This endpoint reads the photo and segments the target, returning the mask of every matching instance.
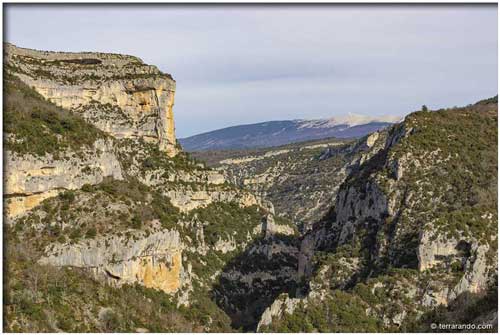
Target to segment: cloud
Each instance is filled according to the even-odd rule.
[[[86,6],[66,5],[7,5],[6,9],[7,40],[24,47],[54,50],[92,50],[133,54],[173,75],[177,82],[175,114],[178,134],[184,136],[230,125],[276,119],[329,117],[349,113],[369,115],[395,114],[402,115],[420,107],[424,103],[430,107],[441,107],[466,104],[497,93],[497,5],[400,5],[394,5],[248,6],[128,5]]]

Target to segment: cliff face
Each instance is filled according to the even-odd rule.
[[[20,79],[26,86],[35,90],[44,99],[78,116],[116,139],[139,139],[158,146],[159,150],[171,157],[177,154],[174,122],[172,109],[174,104],[175,82],[170,75],[161,73],[155,66],[145,65],[138,57],[100,53],[77,53],[49,52],[20,48],[7,43],[4,48],[6,74]],[[39,204],[43,200],[66,189],[77,189],[86,184],[97,184],[105,177],[122,178],[121,166],[117,159],[118,143],[110,138],[104,138],[93,143],[88,142],[83,153],[75,156],[73,147],[57,154],[46,152],[36,155],[24,155],[8,150],[6,154],[6,167],[7,181],[5,190],[7,211],[7,216],[17,216]],[[33,141],[29,138],[19,139],[20,133],[10,133],[12,142]],[[38,97],[25,96],[20,99],[38,100]],[[14,86],[14,91],[22,91],[27,89]],[[55,128],[55,136],[61,136]]]
[[[337,308],[330,304],[344,296],[352,302],[352,307],[363,311],[358,324],[345,319],[346,329],[366,331],[371,323],[374,330],[399,330],[424,316],[432,308],[453,305],[457,299],[472,299],[471,295],[483,296],[495,285],[497,276],[497,197],[496,192],[497,174],[497,100],[487,100],[468,107],[410,114],[403,123],[392,127],[381,150],[352,171],[340,187],[332,210],[302,238],[298,264],[298,275],[308,283],[301,307],[288,298],[283,297],[265,312],[260,324],[260,328],[282,331],[293,324],[294,318],[301,314],[306,328],[309,323],[318,331],[336,331],[337,325],[317,323],[317,313],[336,313],[329,309],[317,308],[318,304]],[[288,312],[277,311],[274,305],[289,304]],[[361,320],[366,323],[360,327]]]
[[[313,223],[321,219],[328,211],[337,194],[339,187],[350,172],[382,148],[385,142],[386,132],[376,132],[357,141],[344,141],[333,139],[293,144],[271,149],[259,149],[244,151],[199,152],[192,154],[199,159],[206,160],[208,164],[226,175],[229,180],[273,203],[277,213],[292,221],[304,230],[309,229]]]
[[[124,299],[156,299],[145,304],[161,314],[156,330],[191,330],[186,324],[199,330],[230,330],[230,319],[211,297],[212,289],[218,284],[224,292],[243,281],[246,289],[261,293],[266,292],[259,279],[275,284],[278,280],[295,281],[286,273],[264,268],[249,269],[241,278],[219,283],[221,277],[232,276],[229,262],[252,247],[264,236],[269,240],[260,244],[266,251],[274,234],[293,234],[295,230],[286,222],[274,222],[273,204],[229,183],[224,175],[195,161],[175,146],[172,111],[175,82],[167,75],[133,57],[98,53],[62,53],[34,51],[6,45],[4,126],[6,229],[9,249],[6,253],[11,265],[9,275],[11,287],[9,293],[13,306],[24,300],[27,305],[45,303],[44,313],[57,316],[58,320],[34,317],[34,311],[16,308],[9,311],[9,329],[42,331],[66,329],[109,330],[99,307],[124,314],[130,306],[111,305],[99,295],[90,294],[83,311],[68,302],[76,298],[71,286],[61,291],[60,287],[43,290],[31,286],[30,276],[54,276],[56,285],[61,282],[86,283],[95,292],[111,290]],[[153,317],[150,313],[140,319],[133,316],[114,330],[133,331],[140,325],[148,328]],[[68,315],[62,316],[62,310],[77,314],[71,328],[67,324]],[[31,292],[27,301],[22,298],[27,290]],[[257,278],[255,282],[246,280],[247,275]],[[68,279],[77,273],[82,279]],[[147,313],[138,309],[137,315]],[[191,310],[180,308],[189,305]]]
[[[297,273],[297,263],[298,247],[297,238],[290,232],[284,233],[277,231],[265,230],[264,237],[251,243],[244,251],[231,260],[221,273],[218,281],[214,287],[214,297],[218,304],[232,318],[232,326],[237,329],[254,330],[257,323],[266,306],[269,306],[281,292],[288,292],[293,295],[298,282]],[[272,226],[265,222],[268,228]]]
[[[436,307],[447,306],[452,314],[456,305],[489,302],[497,275],[497,103],[496,98],[463,108],[414,113],[388,131],[377,132],[355,142],[326,141],[226,156],[217,160],[218,171],[210,169],[175,148],[172,117],[174,83],[169,76],[131,56],[91,53],[61,53],[34,51],[7,45],[4,90],[4,127],[6,227],[6,329],[16,331],[156,331],[227,331],[241,330],[316,331],[404,331],[417,322],[431,318]],[[492,310],[470,317],[495,319]],[[300,236],[296,228],[297,221],[307,227]],[[295,223],[278,215],[284,211]]]
[[[80,156],[74,156],[72,152],[68,151],[55,158],[52,153],[41,157],[30,155],[23,155],[13,152],[6,152],[5,167],[5,186],[4,191],[6,216],[15,217],[23,214],[38,205],[44,200],[57,195],[62,191],[78,189],[87,184],[98,184],[106,177],[111,177],[119,180],[123,179],[123,172],[114,150],[112,141],[103,139],[95,141],[92,146],[87,148]]]
[[[74,110],[90,123],[117,138],[142,138],[150,142],[158,144],[160,149],[172,157],[177,153],[173,112],[175,89],[175,82],[170,75],[164,74],[154,66],[144,64],[139,58],[115,54],[50,52],[19,48],[7,43],[4,49],[6,68],[30,87],[32,87],[45,98],[57,105],[69,110]]]
[[[91,270],[96,277],[114,285],[123,285],[138,282],[147,287],[158,289],[168,293],[173,293],[180,289],[182,284],[186,285],[188,274],[183,272],[181,253],[183,248],[178,231],[159,230],[148,236],[132,231],[129,236],[101,236],[93,240],[71,244],[57,244],[46,250],[46,255],[40,259],[40,263],[58,266],[71,266]]]

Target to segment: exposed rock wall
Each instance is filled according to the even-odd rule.
[[[46,198],[57,195],[61,191],[79,189],[85,184],[96,184],[101,182],[104,177],[112,177],[119,180],[123,178],[121,166],[115,154],[115,150],[113,146],[113,141],[101,139],[96,141],[93,146],[84,150],[78,155],[68,152],[64,153],[61,157],[55,158],[50,154],[42,157],[29,155],[21,155],[11,152],[5,152],[5,186],[4,191],[6,210],[6,214],[10,217],[21,215],[37,205]]]
[[[178,231],[162,230],[148,236],[132,231],[130,237],[104,236],[91,240],[87,240],[74,244],[61,244],[51,245],[47,251],[47,255],[40,259],[40,263],[58,266],[69,266],[90,269],[99,278],[116,285],[139,282],[145,286],[162,290],[168,293],[173,293],[186,284],[185,278],[187,269],[182,268],[182,251],[183,247]]]
[[[484,105],[479,104],[456,110],[445,110],[410,114],[404,122],[391,128],[382,148],[372,156],[359,158],[358,164],[351,165],[351,171],[340,187],[330,212],[303,236],[298,257],[298,277],[307,283],[303,288],[307,293],[301,301],[306,305],[317,306],[323,297],[330,297],[340,290],[361,298],[370,305],[365,314],[383,321],[383,329],[399,329],[406,324],[407,318],[417,318],[439,305],[448,306],[461,297],[480,296],[496,285],[497,271],[496,240],[497,219],[495,209],[497,204],[496,183],[497,160],[496,155],[496,104]],[[293,299],[284,295],[263,313],[259,326],[284,324],[278,321],[287,314],[293,314]],[[355,146],[371,146],[378,141],[375,133],[363,143],[358,142]],[[478,132],[492,135],[482,142],[476,138]],[[468,150],[476,145],[480,152]],[[481,128],[487,124],[489,129]]]
[[[293,144],[280,148],[252,151],[244,157],[242,153],[222,152],[213,154],[195,153],[200,159],[206,159],[215,167],[226,174],[228,180],[239,185],[272,202],[280,214],[285,216],[306,230],[310,228],[313,223],[321,219],[328,211],[340,186],[351,170],[356,168],[384,147],[385,143],[386,132],[382,131],[371,134],[353,143],[340,142],[335,139],[322,143],[310,142]],[[219,157],[215,162],[212,156]]]
[[[275,219],[274,221],[274,216],[270,214],[269,213],[263,223],[263,229],[265,233],[265,237],[270,237],[276,234],[289,235],[294,235],[295,231],[294,230],[291,226],[283,225],[276,224]]]
[[[255,330],[259,322],[259,317],[281,292],[293,292],[297,283],[297,259],[298,249],[293,238],[285,238],[281,235],[273,235],[269,232],[265,232],[267,237],[251,244],[223,270],[219,276],[219,280],[214,289],[215,297],[217,302],[233,320],[233,325],[237,328],[241,327],[245,330]]]
[[[274,318],[279,318],[285,313],[292,314],[299,303],[302,302],[307,305],[307,300],[298,298],[291,298],[286,294],[281,294],[272,304],[272,305],[266,308],[259,321],[257,327],[257,331],[261,330],[263,326],[267,326],[271,324]]]
[[[137,57],[99,53],[68,53],[39,51],[20,48],[8,43],[5,47],[5,60],[10,71],[51,102],[64,108],[77,111],[88,121],[103,130],[118,138],[141,138],[157,144],[161,150],[172,156],[177,153],[173,113],[175,82],[170,75],[163,74],[156,67],[145,64]]]
[[[438,299],[440,303],[446,304],[459,294],[466,291],[477,292],[486,286],[488,271],[484,263],[484,248],[488,249],[487,245],[480,245],[473,236],[452,238],[433,228],[433,222],[415,227],[414,218],[403,220],[400,216],[406,211],[410,211],[418,202],[410,200],[419,197],[402,181],[403,171],[411,172],[415,167],[414,160],[407,159],[407,154],[398,159],[389,158],[394,147],[404,138],[412,134],[412,129],[408,130],[404,125],[396,125],[387,139],[385,149],[377,154],[368,165],[353,173],[340,188],[335,202],[333,220],[321,224],[314,230],[303,238],[299,258],[299,275],[304,276],[312,275],[312,259],[316,250],[334,250],[343,245],[355,243],[362,245],[370,241],[368,246],[363,246],[370,252],[367,261],[373,269],[386,266],[388,263],[400,267],[402,257],[405,261],[404,266],[417,268],[422,272],[428,269],[447,268],[454,261],[469,265],[464,267],[465,273],[457,287],[448,289],[444,299]],[[465,279],[475,275],[474,285],[466,285],[471,282]],[[416,243],[414,251],[409,248],[410,243]],[[391,172],[388,179],[384,174],[385,170]],[[394,173],[395,165],[398,172]],[[471,256],[478,253],[478,257]],[[430,161],[427,166],[431,166]]]
[[[179,188],[177,189],[166,190],[165,193],[170,199],[173,205],[179,208],[183,212],[187,212],[200,207],[204,207],[215,202],[236,202],[245,207],[256,205],[266,206],[266,203],[259,198],[250,193],[233,190],[192,190]]]

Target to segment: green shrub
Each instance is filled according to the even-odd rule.
[[[74,241],[75,240],[76,240],[82,237],[81,233],[81,229],[79,228],[75,228],[77,229],[72,230],[70,234],[69,233],[69,238]]]
[[[96,237],[97,232],[95,227],[92,227],[88,229],[85,235],[85,237],[91,239]]]
[[[90,184],[84,184],[81,189],[84,192],[93,192],[94,189],[92,185]]]
[[[463,266],[461,261],[459,260],[457,260],[453,262],[450,267],[451,267],[452,272],[462,272],[463,270]]]
[[[121,320],[118,314],[114,311],[110,309],[107,309],[101,313],[100,318],[101,316],[100,321],[103,327],[106,332],[114,332],[118,330],[120,326]]]
[[[75,199],[75,192],[70,190],[68,190],[59,194],[59,198],[63,201],[67,203],[72,203]]]
[[[142,226],[142,222],[141,218],[137,215],[134,215],[131,220],[131,227],[135,229],[140,229]]]

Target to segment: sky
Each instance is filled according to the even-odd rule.
[[[234,125],[276,120],[329,118],[350,113],[365,115],[404,115],[426,105],[431,109],[465,105],[498,94],[497,5],[183,5],[36,5],[4,4],[4,39],[21,47],[59,51],[94,51],[132,54],[174,76],[177,84],[174,111],[177,136],[182,137]]]

